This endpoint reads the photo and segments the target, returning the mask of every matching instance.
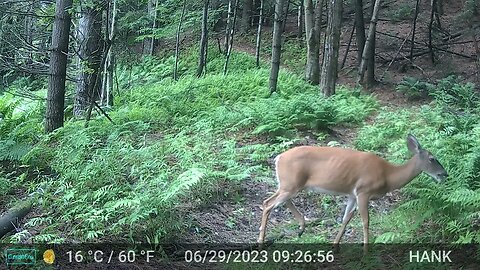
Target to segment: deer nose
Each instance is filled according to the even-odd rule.
[[[449,176],[447,172],[441,172],[443,173],[439,173],[438,176],[442,179],[444,179],[448,177]]]

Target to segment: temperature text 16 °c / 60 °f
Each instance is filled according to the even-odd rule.
[[[111,251],[93,250],[84,251],[78,250],[80,251],[70,251],[66,252],[67,257],[69,263],[81,263],[87,261],[93,261],[97,263],[110,263],[114,262],[127,263],[134,263],[140,258],[144,259],[147,263],[155,257],[154,255],[155,251],[153,250],[142,250],[138,251],[132,250]]]

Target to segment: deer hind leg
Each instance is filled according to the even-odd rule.
[[[300,213],[291,200],[292,199],[288,199],[285,203],[286,207],[290,210],[299,224],[300,226],[298,234],[298,237],[300,237],[303,233],[305,229],[305,220],[304,215]]]
[[[369,198],[366,194],[362,194],[358,196],[358,202],[359,210],[362,220],[363,225],[364,243],[364,253],[366,254],[368,251],[369,233],[369,215],[368,208]]]
[[[334,244],[338,244],[340,241],[345,231],[347,224],[349,223],[355,212],[356,198],[353,196],[349,196],[345,210],[342,223],[340,230],[335,239]]]
[[[265,238],[267,221],[272,210],[285,202],[291,198],[294,194],[287,192],[283,192],[279,190],[272,196],[264,201],[263,205],[262,222],[261,220],[260,232],[258,240],[258,243],[263,243]]]

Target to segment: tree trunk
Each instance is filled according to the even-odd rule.
[[[250,29],[250,23],[252,11],[252,0],[244,0],[243,3],[242,15],[240,27],[240,33],[245,34],[243,33],[247,33]],[[235,5],[236,7],[238,6],[236,5]]]
[[[347,47],[341,64],[340,69],[344,69],[343,68],[345,64],[350,50],[351,44],[355,30],[356,26],[356,22],[354,22],[353,25],[348,41]]]
[[[297,21],[297,38],[300,39],[302,38],[304,29],[305,29],[304,24],[304,7],[303,0],[300,0],[300,2],[298,6]]]
[[[56,0],[55,13],[55,20],[53,26],[50,64],[46,111],[45,131],[49,133],[58,128],[63,126],[64,116],[65,82],[66,80],[66,70],[68,50],[70,25],[71,21],[70,14],[69,12],[72,6],[72,0]]]
[[[78,69],[79,73],[77,77],[76,92],[73,112],[76,117],[83,117],[85,112],[92,99],[96,100],[99,96],[100,84],[95,87],[96,78],[98,75],[98,68],[101,61],[102,53],[101,39],[102,13],[100,6],[95,6],[93,7],[83,7],[81,11],[81,16],[79,20],[77,31],[77,39],[79,43],[78,52]]]
[[[257,32],[256,41],[256,50],[255,54],[256,60],[256,67],[259,68],[260,64],[260,54],[261,40],[261,36],[263,21],[263,20],[264,0],[260,0],[259,15]]]
[[[328,5],[328,21],[326,31],[326,37],[324,47],[324,57],[320,85],[320,89],[322,89],[325,96],[330,96],[335,94],[335,87],[338,71],[338,59],[340,43],[340,35],[342,19],[342,10],[343,0],[329,0]]]
[[[365,44],[365,25],[363,11],[363,0],[355,0],[355,29],[356,35],[357,51],[357,55],[358,67],[360,66],[362,58],[363,51]]]
[[[176,36],[175,56],[175,63],[173,75],[174,80],[178,80],[178,67],[179,53],[180,37],[180,33],[184,18],[186,7],[186,0],[184,0],[183,5],[181,17],[178,26]]]
[[[28,46],[30,48],[34,48],[34,39],[36,20],[37,18],[34,16],[25,16],[25,42]],[[36,5],[35,1],[28,1],[30,2],[27,8],[27,13],[30,14],[34,14]],[[28,55],[28,57],[26,61],[27,65],[27,67],[33,63],[33,51],[34,50],[30,49]],[[24,74],[24,76],[28,76],[28,74]]]
[[[435,58],[433,48],[433,43],[432,39],[433,39],[432,35],[433,25],[435,13],[436,0],[431,0],[431,9],[429,26],[428,28],[429,32],[428,37],[429,37],[429,41],[428,45],[432,64],[435,63]]]
[[[367,37],[364,48],[362,56],[362,61],[359,68],[358,73],[357,83],[359,84],[363,82],[363,79],[365,71],[367,67],[367,63],[368,59],[372,59],[372,56],[368,55],[373,51],[369,47],[374,45],[373,42],[375,35],[376,24],[378,17],[378,11],[381,0],[376,0],[374,6],[371,19]]]
[[[253,28],[255,24],[255,17],[254,12],[259,9],[259,2],[255,0],[252,0],[251,14],[250,19],[250,28]]]
[[[233,39],[235,30],[235,26],[236,22],[237,12],[236,12],[238,4],[238,0],[235,0],[234,9],[234,13],[232,27],[229,34],[230,35],[229,40],[228,48],[226,54],[226,58],[224,66],[223,73],[225,76],[227,73],[228,65],[233,45]]]
[[[197,77],[199,77],[206,73],[206,64],[208,48],[208,31],[207,27],[208,19],[208,12],[209,0],[204,0],[204,3],[202,19],[202,31],[201,35],[200,44],[199,63],[197,71]]]
[[[104,69],[104,73],[102,94],[101,101],[109,106],[113,106],[113,75],[115,67],[115,57],[113,51],[110,46],[107,53],[107,58],[105,62]],[[116,11],[117,13],[116,6],[116,0],[113,0],[111,7],[111,12],[111,16],[107,16],[106,25],[108,29],[105,36],[109,43],[113,44],[113,40],[115,35]],[[107,9],[107,14],[110,12]],[[110,10],[110,3],[109,8]]]
[[[233,6],[233,0],[229,0],[228,3],[227,17],[226,20],[225,30],[224,49],[225,56],[228,50],[228,47],[230,35],[231,23],[233,15],[232,4]]]
[[[151,37],[145,38],[143,41],[143,53],[147,55],[153,55],[154,49],[155,40],[154,35],[154,30],[156,29],[157,13],[158,0],[148,0],[147,9],[148,14],[152,21],[151,22],[152,29],[149,32],[151,33]]]
[[[409,58],[411,62],[412,60],[413,62],[413,54],[415,42],[416,27],[416,23],[418,15],[418,11],[420,2],[420,0],[416,0],[416,4],[414,13],[413,24],[411,41],[410,54]]]
[[[475,50],[476,54],[476,62],[475,60],[476,66],[476,73],[477,89],[479,89],[480,87],[480,45],[478,44],[479,42],[476,36],[476,32],[473,30],[473,26],[471,30],[471,31],[474,43]]]
[[[152,34],[151,43],[149,49],[150,49],[149,54],[153,56],[154,54],[155,48],[155,44],[156,40],[155,37],[155,33],[154,33],[157,27],[158,6],[158,0],[154,0],[153,20],[152,27]]]
[[[285,32],[286,26],[287,21],[289,12],[290,0],[286,0],[286,5],[284,13],[283,12],[284,16],[282,26],[282,33]]]
[[[376,41],[376,32],[377,31],[373,31],[373,36],[371,39],[371,45],[370,43],[369,48],[370,52],[367,55],[367,62],[366,79],[365,83],[368,89],[374,85],[375,81],[375,61]],[[373,18],[374,8],[374,2],[372,1],[370,8],[372,16]],[[375,22],[375,26],[374,30],[375,30],[376,26]]]
[[[282,31],[283,21],[285,17],[283,13],[286,0],[276,0],[275,5],[274,27],[273,31],[272,46],[272,51],[271,70],[269,82],[270,93],[277,92],[277,87],[278,75],[280,66],[282,35]]]
[[[322,9],[324,0],[318,0],[314,9],[313,4],[313,0],[305,0],[304,9],[305,7],[305,27],[307,50],[307,60],[305,74],[305,80],[313,85],[318,85],[320,78],[320,61],[319,57],[320,43],[320,30]]]

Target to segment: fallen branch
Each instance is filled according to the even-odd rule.
[[[390,62],[387,67],[384,71],[379,80],[381,81],[384,77],[386,73],[391,66],[395,60],[395,59],[399,54],[409,37],[413,30],[411,30],[409,34],[406,36],[401,45],[397,51],[394,57]],[[410,59],[412,59],[412,53],[410,53]]]
[[[17,229],[18,227],[18,220],[21,219],[27,215],[30,211],[32,207],[32,203],[28,199],[28,201],[21,202],[9,210],[7,213],[0,217],[0,237],[2,237],[11,231]]]
[[[432,49],[433,48],[437,50],[445,52],[451,54],[463,57],[468,59],[475,60],[475,58],[474,57],[459,53],[455,52],[443,48],[437,47],[439,46],[432,45]],[[378,31],[375,31],[378,33],[382,35],[383,35],[399,39],[403,39],[402,38],[397,36],[382,32]],[[415,44],[416,44],[425,45],[419,42],[415,42]]]

